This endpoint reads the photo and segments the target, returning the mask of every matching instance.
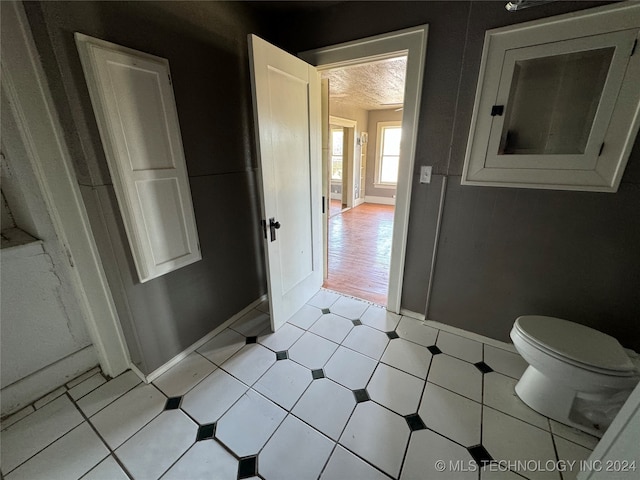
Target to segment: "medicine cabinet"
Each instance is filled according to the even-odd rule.
[[[629,2],[497,29],[486,32],[476,98],[461,184],[611,192],[617,190],[638,129],[640,116],[640,48],[637,43],[640,30],[640,5]]]

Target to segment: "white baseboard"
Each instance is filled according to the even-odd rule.
[[[3,417],[17,411],[56,389],[83,373],[97,366],[98,362],[97,354],[92,344],[67,356],[62,359],[35,372],[7,386],[1,390],[1,416]]]
[[[257,307],[262,302],[267,299],[267,295],[265,294],[231,317],[226,321],[199,340],[174,357],[166,363],[149,374],[145,376],[139,369],[132,365],[131,368],[144,382],[149,383],[153,381],[210,340],[216,335],[253,309]]]
[[[517,354],[517,352],[513,344],[497,340],[456,327],[435,321],[430,320],[426,320],[425,315],[401,308],[401,315],[413,318],[421,321],[426,325],[466,338],[484,343],[494,347],[509,351]]]
[[[342,194],[340,193],[331,192],[330,197],[333,200],[342,200]]]
[[[364,202],[367,203],[381,204],[388,205],[395,205],[395,198],[390,197],[370,196],[366,196],[365,194]]]
[[[365,202],[364,198],[357,198],[354,203],[354,207],[356,207],[364,203],[366,203]]]

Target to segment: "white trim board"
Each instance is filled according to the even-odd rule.
[[[64,136],[40,60],[22,4],[18,2],[3,2],[1,24],[3,40],[0,45],[0,59],[3,76],[1,89],[10,101],[12,111],[3,113],[13,116],[20,133],[52,219],[56,234],[68,252],[70,278],[84,315],[86,326],[105,374],[114,377],[130,367],[129,354],[111,293],[97,249]]]
[[[300,53],[300,57],[315,66],[321,71],[390,58],[402,54],[408,54],[407,62],[403,118],[403,138],[401,146],[402,156],[400,161],[393,231],[387,309],[396,313],[400,312],[400,308],[406,249],[413,172],[414,168],[421,95],[427,45],[428,25],[422,25],[406,29]]]
[[[146,376],[136,367],[132,365],[131,369],[146,383],[150,383],[176,365],[182,360],[195,351],[247,313],[256,308],[262,302],[267,299],[267,295],[263,295],[231,317],[202,338],[191,345],[164,364]]]
[[[371,196],[365,195],[363,204],[364,203],[380,204],[387,205],[396,205],[396,199],[392,197]]]

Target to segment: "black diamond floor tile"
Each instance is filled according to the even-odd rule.
[[[485,466],[493,461],[493,459],[484,446],[480,445],[476,445],[467,448],[467,449],[473,458],[476,463],[481,467]]]
[[[276,352],[276,359],[279,360],[284,360],[289,358],[288,353],[288,351],[280,351]]]
[[[323,369],[315,369],[317,370],[312,370],[312,376],[314,380],[325,378],[324,372]]]
[[[426,348],[434,355],[441,354],[442,352],[437,346],[433,345]]]
[[[257,456],[253,456],[240,459],[238,467],[238,479],[243,479],[252,477],[257,475]]]
[[[178,409],[180,405],[182,399],[182,395],[177,397],[171,397],[167,399],[165,406],[165,410],[169,410]]]
[[[354,320],[352,320],[352,322],[354,326],[361,326],[362,324],[362,322],[360,320],[356,319]]]
[[[389,339],[395,339],[399,338],[399,335],[394,331],[389,331],[391,332],[386,332],[386,336],[387,335]]]
[[[257,341],[257,337],[255,336],[251,336],[253,337],[247,337],[246,340],[246,344],[255,344]]]
[[[365,402],[370,400],[370,398],[366,389],[361,389],[357,390],[354,390],[353,392],[357,403]]]
[[[488,365],[485,362],[481,361],[482,362],[475,363],[474,366],[484,374],[488,373],[493,372],[493,369]]]
[[[214,437],[216,425],[214,422],[210,424],[206,424],[199,427],[198,429],[196,441],[199,441],[212,438]]]
[[[404,417],[411,431],[415,431],[419,430],[426,429],[426,426],[419,415],[417,413],[415,414],[411,414]]]
[[[327,308],[324,308],[321,310],[323,314],[329,314],[330,312],[331,311]]]

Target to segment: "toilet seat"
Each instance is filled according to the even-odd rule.
[[[638,374],[636,367],[617,340],[610,336],[585,326],[557,318],[542,316],[520,316],[514,324],[514,330],[522,339],[536,348],[559,360],[590,371],[615,376],[634,376]]]

